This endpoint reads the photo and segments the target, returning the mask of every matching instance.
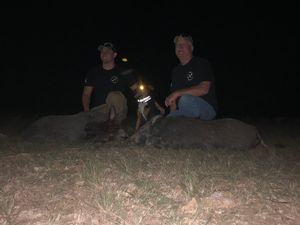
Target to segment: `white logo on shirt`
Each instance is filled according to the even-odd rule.
[[[193,78],[193,72],[191,71],[189,72],[188,72],[187,76],[186,76],[188,81],[189,81],[193,80],[194,76]]]
[[[116,76],[112,76],[111,79],[111,83],[115,84],[118,83],[118,77]]]

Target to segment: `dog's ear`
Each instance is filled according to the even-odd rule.
[[[151,85],[147,85],[148,89],[152,91],[154,90],[154,87]]]

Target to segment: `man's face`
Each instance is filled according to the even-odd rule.
[[[183,38],[179,38],[175,44],[175,52],[176,56],[180,59],[183,59],[188,58],[192,56],[193,48],[192,44],[190,42]]]
[[[117,55],[118,54],[109,48],[105,47],[103,47],[100,52],[100,57],[103,63],[106,63],[114,61],[114,60]]]

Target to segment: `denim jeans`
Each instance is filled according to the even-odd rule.
[[[177,117],[181,116],[185,117],[198,118],[202,120],[211,120],[215,118],[216,114],[216,113],[213,107],[202,98],[200,97],[189,95],[185,95],[181,96],[178,102],[178,106],[176,110],[174,112],[170,112],[167,117]]]

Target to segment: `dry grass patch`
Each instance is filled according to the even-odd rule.
[[[64,145],[31,143],[14,138],[1,138],[0,143],[0,224],[20,224],[24,225],[51,224],[63,225],[68,224],[128,224],[132,225],[141,224],[169,224],[175,225],[188,224],[207,225],[220,224],[224,225],[241,224],[277,224],[292,225],[299,224],[300,218],[300,177],[299,150],[296,144],[299,139],[297,136],[286,138],[282,136],[279,142],[286,147],[275,146],[279,139],[269,138],[265,140],[270,147],[266,149],[261,147],[247,151],[215,150],[204,151],[183,149],[179,150],[132,146],[128,144],[113,143],[109,144],[89,143],[84,143],[71,146]]]

